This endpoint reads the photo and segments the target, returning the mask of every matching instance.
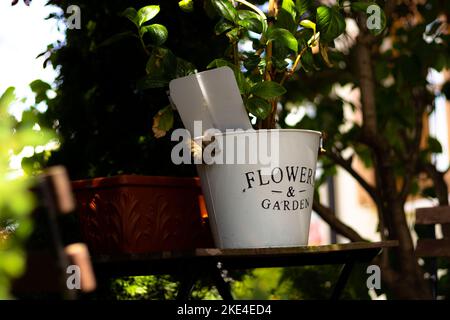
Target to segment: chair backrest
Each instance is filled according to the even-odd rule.
[[[95,289],[95,278],[86,245],[80,244],[66,243],[61,225],[61,217],[75,213],[75,202],[73,197],[69,178],[64,167],[59,166],[47,169],[38,179],[33,191],[39,204],[32,214],[34,225],[34,230],[27,243],[27,255],[26,272],[22,277],[13,283],[12,293],[19,298],[45,298],[52,297],[64,299],[77,299],[79,291],[67,285],[71,274],[69,266],[76,266],[80,273],[81,291],[88,292]]]
[[[450,227],[450,206],[437,206],[439,207],[420,208],[416,209],[416,225],[431,225],[441,224],[443,229]],[[442,239],[420,239],[417,241],[416,252],[416,256],[421,257],[450,257],[450,238],[444,238]]]

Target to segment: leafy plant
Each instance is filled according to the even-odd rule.
[[[267,15],[257,6],[246,0],[240,0],[234,1],[237,5],[227,0],[207,0],[205,6],[213,8],[219,18],[214,29],[216,36],[225,35],[229,42],[229,46],[222,56],[209,63],[208,68],[227,66],[233,70],[247,110],[251,114],[259,120],[258,128],[275,128],[277,104],[280,99],[286,92],[284,85],[293,74],[300,71],[309,72],[317,69],[317,52],[326,66],[331,66],[328,52],[333,45],[334,40],[345,31],[345,20],[343,14],[343,7],[339,5],[330,7],[322,5],[316,7],[311,0],[283,0],[280,8],[277,1],[269,1],[269,11]],[[153,129],[157,137],[162,136],[172,127],[172,108],[163,108],[154,119]],[[151,79],[162,72],[172,77],[176,74],[168,74],[158,67],[158,70],[147,70]],[[361,11],[365,4],[354,3],[352,7],[355,11]],[[164,81],[150,81],[151,85],[160,86],[165,85]],[[181,0],[180,7],[185,11],[186,3]],[[243,49],[243,43],[252,50]]]
[[[20,154],[25,147],[33,147],[45,145],[53,135],[45,129],[36,130],[34,127],[36,123],[36,118],[31,117],[29,111],[23,114],[21,122],[17,122],[15,118],[10,115],[8,108],[15,100],[14,88],[10,87],[0,97],[0,299],[9,298],[9,292],[10,280],[18,276],[23,272],[25,265],[23,246],[24,239],[28,236],[31,230],[29,215],[34,206],[34,199],[29,189],[33,182],[31,178],[15,174],[11,169],[10,165],[11,157]],[[37,85],[38,81],[33,83]]]

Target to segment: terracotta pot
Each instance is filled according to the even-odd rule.
[[[72,185],[77,202],[83,239],[93,253],[138,253],[169,250],[186,250],[203,247],[213,247],[213,241],[207,221],[207,215],[198,178],[157,177],[153,176],[122,175],[113,177],[74,181]]]

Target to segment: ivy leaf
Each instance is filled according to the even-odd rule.
[[[212,6],[216,9],[219,14],[219,15],[232,22],[236,22],[238,15],[237,11],[231,3],[227,0],[211,0]]]
[[[140,32],[142,37],[145,34],[149,34],[150,37],[156,46],[159,46],[166,42],[166,41],[168,37],[168,31],[166,27],[160,24],[153,24],[151,25],[142,27]]]
[[[180,9],[185,12],[189,13],[194,11],[194,4],[193,0],[182,0],[178,2]]]
[[[267,36],[267,40],[270,41],[276,41],[295,52],[296,54],[298,51],[298,43],[294,35],[287,30],[286,29],[273,27],[274,28],[269,28]]]
[[[140,9],[137,13],[137,17],[138,25],[141,26],[152,19],[158,14],[160,10],[160,6],[158,5],[149,5],[151,6],[146,6]]]
[[[284,87],[277,83],[272,81],[266,81],[255,84],[250,90],[250,93],[256,96],[266,99],[272,99],[280,96],[286,93],[286,89]]]
[[[312,4],[312,0],[296,0],[296,6],[298,13],[300,16],[307,12],[309,8],[310,8]]]
[[[345,21],[342,15],[338,12],[336,8],[330,8],[325,6],[321,6],[317,8],[317,27],[321,34],[321,38],[325,41],[329,41],[334,39],[345,31]]]
[[[268,101],[258,97],[252,97],[247,100],[245,104],[248,111],[258,118],[259,119],[263,119],[267,118],[270,114],[272,110],[272,106]]]

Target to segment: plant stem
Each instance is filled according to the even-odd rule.
[[[267,20],[267,18],[263,11],[261,10],[256,6],[249,2],[245,0],[235,0],[235,1],[247,6],[248,7],[252,9],[257,13],[264,19]]]
[[[294,74],[301,60],[301,58],[304,53],[308,47],[306,47],[302,49],[302,50],[297,56],[295,61],[291,70],[286,72],[285,73],[280,83],[282,85]]]
[[[236,67],[240,70],[239,59],[238,42],[236,41],[234,42],[233,43],[233,53],[234,63]]]

